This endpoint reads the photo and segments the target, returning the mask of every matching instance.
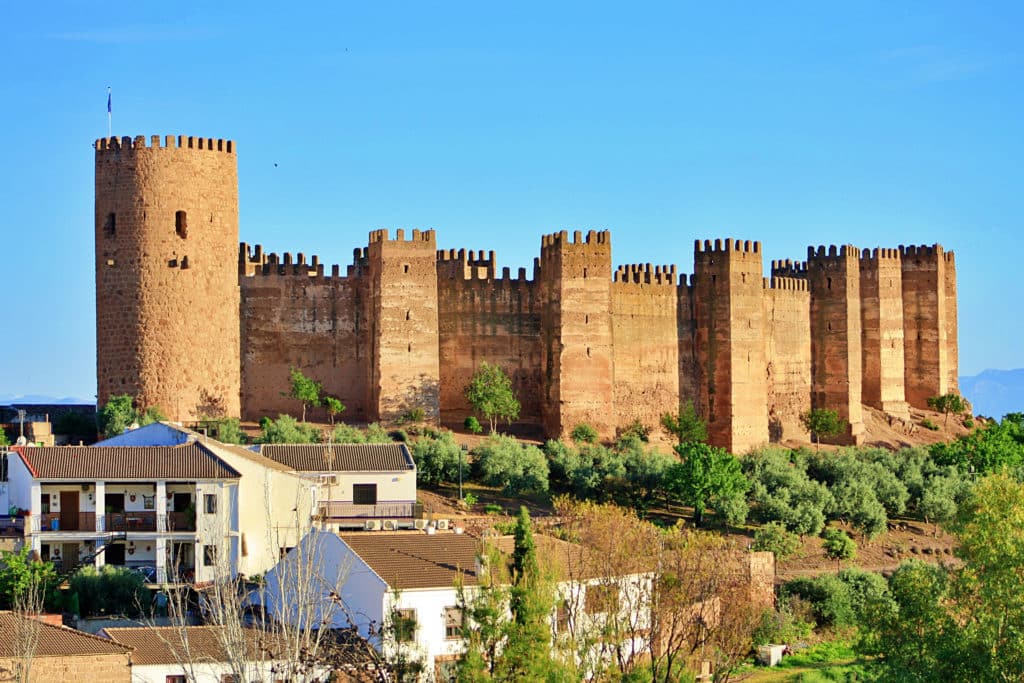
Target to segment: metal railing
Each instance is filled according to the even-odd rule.
[[[96,531],[96,516],[94,512],[63,513],[58,512],[33,515],[32,526],[32,531]]]
[[[155,512],[149,511],[133,511],[127,512],[105,513],[105,530],[111,532],[157,531],[157,516]]]
[[[381,502],[371,505],[357,504],[345,501],[326,501],[319,504],[319,515],[325,519],[364,519],[379,518],[384,519],[413,518],[416,504],[412,502],[402,502],[398,501],[386,502]]]

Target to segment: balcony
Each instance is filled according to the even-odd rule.
[[[168,513],[166,517],[167,525],[167,531],[174,532],[194,532],[196,529],[196,517],[195,512],[175,512],[173,511]]]
[[[320,504],[319,511],[321,518],[328,520],[363,519],[411,519],[415,517],[419,506],[412,502],[384,502],[368,505],[339,501],[327,501]]]
[[[106,532],[140,532],[157,530],[157,516],[155,512],[149,511],[133,511],[129,512],[106,512]]]
[[[91,532],[96,530],[96,520],[94,512],[66,512],[44,513],[37,515],[33,515],[32,529],[36,531],[59,531],[63,532],[80,531]]]

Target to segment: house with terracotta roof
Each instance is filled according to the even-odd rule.
[[[156,447],[172,448],[193,445],[206,449],[237,473],[239,548],[237,571],[247,575],[259,574],[274,566],[283,554],[293,547],[309,528],[315,509],[318,486],[293,468],[246,447],[226,444],[176,424],[157,422],[137,428],[98,443],[96,447],[117,446],[145,448]]]
[[[105,628],[99,634],[114,643],[131,649],[131,683],[220,683],[234,680],[253,681],[286,680],[289,665],[281,659],[274,635],[254,628],[233,632],[222,626],[167,626],[163,627],[147,627]]]
[[[422,515],[416,503],[416,466],[408,447],[403,443],[366,443],[362,444],[264,444],[252,448],[262,456],[286,466],[317,484],[316,517],[330,528],[340,530],[360,529],[393,531],[402,528],[413,528]]]
[[[73,446],[51,447],[14,447],[8,455],[9,500],[12,505],[26,510],[25,540],[39,556],[59,565],[59,571],[69,572],[86,563],[132,567],[144,574],[150,582],[212,580],[225,565],[234,574],[242,551],[239,524],[239,472],[202,443],[193,442],[171,447]]]
[[[259,596],[269,617],[289,623],[323,624],[334,629],[353,628],[379,651],[391,652],[401,647],[409,657],[422,662],[436,681],[448,681],[464,648],[457,586],[461,585],[472,591],[478,584],[480,540],[466,534],[411,531],[370,533],[356,532],[337,534],[314,530],[265,577],[265,591]],[[315,581],[301,578],[312,570]]]
[[[21,680],[25,665],[29,667],[27,680],[31,683],[51,683],[55,681],[88,681],[92,683],[129,683],[131,679],[130,660],[132,651],[131,647],[79,631],[6,611],[0,613],[0,680]],[[31,662],[25,661],[31,651]]]

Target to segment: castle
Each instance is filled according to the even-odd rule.
[[[500,364],[510,375],[522,405],[520,420],[556,437],[585,422],[607,437],[637,420],[649,427],[690,399],[707,422],[711,442],[738,453],[771,440],[808,437],[799,416],[813,407],[834,409],[849,422],[846,442],[862,440],[864,404],[898,415],[957,388],[957,314],[955,256],[938,245],[861,250],[851,246],[809,248],[806,261],[773,261],[765,279],[761,243],[728,239],[696,242],[694,275],[679,275],[675,266],[624,265],[613,272],[609,232],[546,234],[531,273],[497,268],[494,251],[438,250],[434,231],[374,230],[348,266],[326,269],[316,256],[267,253],[258,245],[239,244],[236,144],[224,139],[141,136],[96,140],[95,207],[98,400],[128,392],[143,406],[157,405],[173,420],[193,420],[212,402],[247,420],[294,410],[295,402],[287,397],[289,366],[299,367],[345,404],[348,420],[392,419],[415,407],[445,424],[459,424],[471,412],[462,391],[481,361]]]

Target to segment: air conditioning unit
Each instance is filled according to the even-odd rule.
[[[383,523],[383,529],[387,531],[394,531],[398,529],[398,520],[385,520]]]
[[[381,529],[381,524],[379,520],[374,519],[370,519],[365,521],[364,529],[370,531],[375,531]]]
[[[427,520],[423,519],[415,519],[413,522],[414,528],[418,530],[424,530],[427,525]]]
[[[321,485],[328,486],[332,486],[337,485],[338,481],[336,475],[330,474],[332,475],[320,475],[320,481]]]
[[[450,522],[446,519],[440,519],[436,521],[436,528],[439,530],[448,530]]]

